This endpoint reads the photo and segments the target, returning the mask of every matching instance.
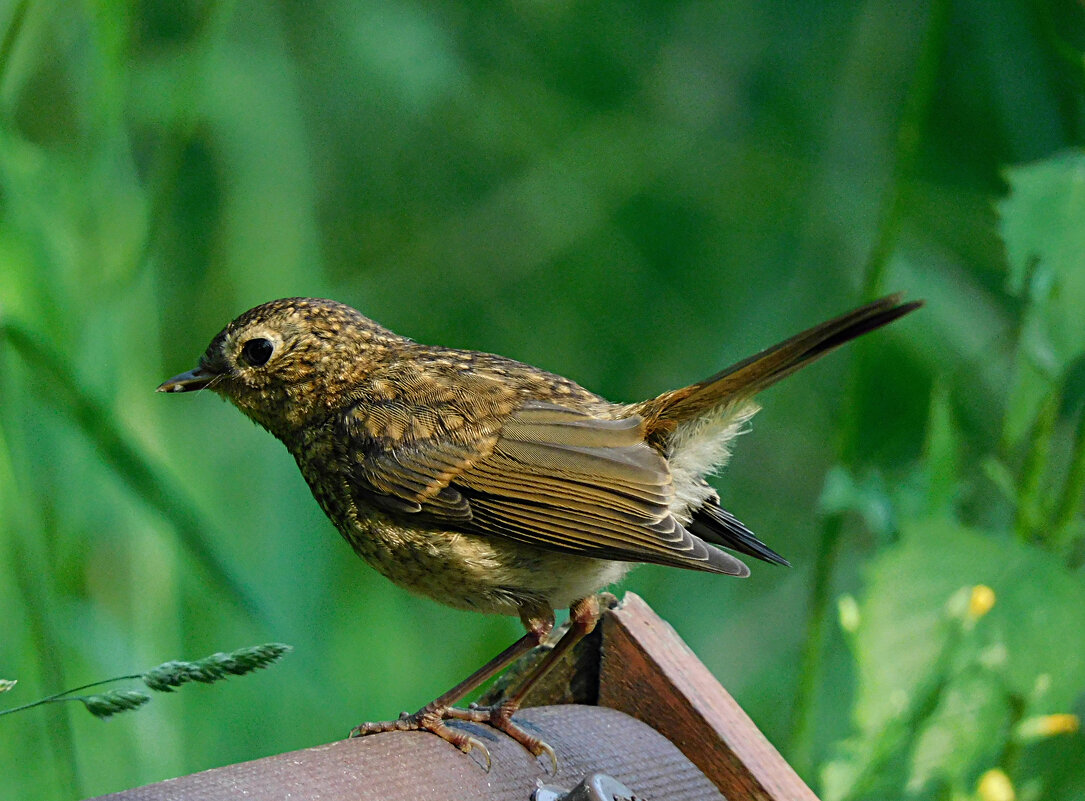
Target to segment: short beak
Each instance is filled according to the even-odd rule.
[[[156,391],[161,392],[173,393],[193,391],[206,388],[217,375],[201,366],[194,369],[170,378],[159,386]]]

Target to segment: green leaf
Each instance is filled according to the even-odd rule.
[[[957,677],[947,685],[917,740],[911,758],[911,774],[906,788],[912,793],[921,792],[938,780],[954,785],[971,784],[977,766],[995,764],[1007,732],[1011,709],[1001,683],[987,670],[971,670]]]
[[[838,464],[828,471],[819,501],[819,512],[826,516],[841,515],[847,513],[855,514],[861,518],[870,531],[881,538],[886,537],[894,528],[893,506],[881,475],[873,472],[858,478],[844,466]]]
[[[870,565],[860,606],[860,625],[852,638],[858,667],[854,723],[856,735],[840,745],[840,753],[823,771],[823,794],[827,801],[869,796],[873,790],[903,786],[909,766],[901,757],[911,752],[911,781],[923,783],[937,774],[943,779],[961,779],[1009,735],[999,728],[1003,707],[1011,695],[1020,700],[1023,715],[1068,711],[1085,683],[1085,651],[1075,646],[1085,639],[1085,589],[1054,557],[1037,549],[981,533],[943,518],[905,525],[898,543],[885,551]],[[952,628],[946,602],[964,588],[984,584],[994,590],[995,604],[973,627]],[[980,705],[967,721],[957,694],[975,691],[980,681],[983,692],[971,702]],[[950,739],[955,738],[952,750],[943,753],[941,767],[935,769],[937,745]],[[977,670],[987,677],[960,684]],[[1003,701],[992,695],[994,686],[1002,687]]]
[[[1000,227],[1010,268],[1007,285],[1010,292],[1028,302],[1018,350],[1017,376],[1006,420],[1006,437],[1012,444],[1025,435],[1045,395],[1059,383],[1067,365],[1085,350],[1085,316],[1079,312],[1085,305],[1085,224],[1085,152],[1075,150],[1036,164],[1008,168],[1004,173],[1011,193],[999,203]]]

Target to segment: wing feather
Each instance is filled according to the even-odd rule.
[[[362,426],[355,426],[352,449],[364,455],[354,476],[360,499],[392,513],[452,529],[505,537],[539,547],[604,559],[647,562],[747,576],[747,566],[690,533],[669,513],[675,490],[665,457],[644,442],[643,420],[635,415],[615,420],[541,401],[529,401],[510,414],[499,428],[459,439],[429,424],[430,437],[413,438],[400,432],[394,447],[385,447]],[[409,414],[395,413],[381,419],[396,420],[398,432],[412,431]]]

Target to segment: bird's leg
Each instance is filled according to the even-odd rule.
[[[506,733],[521,744],[536,757],[546,753],[556,773],[557,769],[556,754],[550,746],[537,737],[530,734],[512,721],[512,716],[520,707],[531,688],[553,668],[572,647],[595,628],[600,615],[600,605],[598,596],[593,595],[574,602],[570,608],[570,627],[538,665],[525,675],[510,696],[492,707],[464,709],[449,709],[448,717],[463,720],[486,723]]]
[[[399,719],[392,721],[363,723],[350,731],[350,737],[359,737],[371,734],[390,731],[424,730],[432,732],[466,753],[476,748],[483,754],[488,771],[490,764],[489,750],[479,740],[444,723],[445,719],[460,719],[475,720],[467,714],[475,710],[457,710],[453,705],[543,642],[554,626],[554,612],[548,607],[538,606],[523,610],[521,617],[527,632],[522,638],[507,648],[461,682],[413,714],[402,714]],[[558,645],[567,638],[567,634]]]

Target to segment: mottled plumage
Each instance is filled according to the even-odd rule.
[[[455,607],[521,616],[529,634],[453,691],[403,721],[363,725],[357,733],[402,728],[429,728],[465,750],[482,744],[442,722],[447,717],[483,719],[513,735],[538,755],[549,748],[517,728],[510,718],[528,688],[575,639],[592,629],[598,611],[591,597],[638,561],[745,577],[750,570],[722,547],[772,562],[787,563],[725,510],[705,477],[726,462],[731,442],[757,409],[754,394],[849,340],[900,317],[918,306],[892,295],[816,327],[701,382],[634,405],[612,403],[562,377],[497,355],[422,345],[390,332],[349,307],[330,300],[297,298],[274,301],[245,312],[212,340],[196,369],[162,384],[160,391],[214,390],[280,439],[293,454],[318,503],[358,554],[395,583]],[[450,705],[543,638],[553,624],[553,609],[570,607],[574,627],[547,661],[506,704],[494,710],[454,710]]]

